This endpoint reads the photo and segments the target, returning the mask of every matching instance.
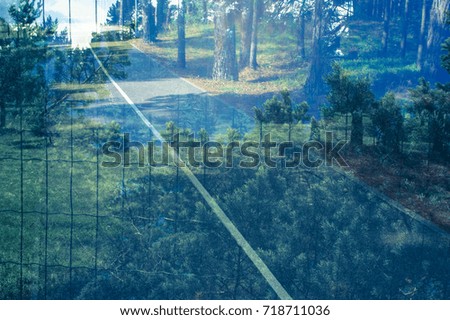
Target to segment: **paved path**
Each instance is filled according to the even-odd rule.
[[[210,135],[225,133],[227,128],[234,127],[243,133],[251,130],[254,124],[252,119],[242,112],[211,97],[202,89],[179,77],[135,47],[127,51],[131,65],[125,68],[127,78],[123,80],[116,80],[117,83],[139,109],[155,126],[159,131],[164,130],[166,122],[173,121],[178,127],[188,128],[197,133],[201,128],[205,128]],[[123,97],[109,83],[108,88],[112,95],[111,102],[118,105],[123,104]]]

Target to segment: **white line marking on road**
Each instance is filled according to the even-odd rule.
[[[202,88],[197,85],[193,83],[187,79],[178,75],[172,71],[167,69],[164,67],[167,71],[177,78],[181,79],[183,81],[193,87],[197,89],[202,93],[207,93],[207,91],[203,88]],[[130,43],[131,46],[141,53],[145,54],[148,59],[149,59],[156,64],[161,64],[158,62],[153,58],[147,54],[141,49],[134,44],[132,43]]]
[[[182,170],[191,182],[200,193],[217,217],[242,249],[258,270],[277,295],[282,300],[292,300],[292,298],[256,252],[221,208],[216,201],[204,187],[189,168],[185,165],[181,165]],[[90,49],[102,70],[114,86],[139,117],[159,141],[164,142],[165,140],[157,130],[148,120],[129,97],[110,75],[90,45]],[[182,164],[182,161],[176,151],[172,148],[170,148],[174,155],[174,158],[178,159],[180,164]]]

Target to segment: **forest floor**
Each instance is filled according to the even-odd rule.
[[[365,151],[357,154],[351,151],[346,152],[345,160],[348,159],[349,169],[357,178],[401,204],[410,210],[419,214],[426,219],[434,223],[450,233],[450,184],[449,167],[445,164],[426,160],[425,156],[421,161],[419,155],[414,161],[397,158],[393,158],[382,156],[377,152],[375,147],[365,147]]]

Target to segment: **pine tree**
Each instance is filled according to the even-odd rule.
[[[314,116],[311,119],[310,127],[311,125],[310,134],[310,140],[313,141],[320,141],[320,128],[319,123]]]
[[[413,101],[413,109],[416,114],[421,117],[422,123],[426,128],[427,134],[426,141],[431,144],[431,148],[430,152],[433,157],[443,157],[444,159],[448,159],[450,146],[449,147],[450,135],[450,87],[447,85],[440,85],[435,89],[431,89],[431,84],[422,78],[419,84],[415,89],[411,90],[411,94]]]
[[[378,133],[381,144],[389,150],[395,153],[399,153],[401,149],[401,143],[404,139],[404,119],[401,112],[401,108],[396,100],[394,93],[387,93],[372,113],[372,121],[374,126]]]
[[[352,118],[352,126],[350,143],[354,146],[363,146],[363,141],[364,128],[363,123],[363,114],[368,111],[369,111],[374,101],[374,96],[370,88],[371,84],[368,79],[350,77],[352,76],[338,64],[334,64],[333,70],[326,78],[326,82],[331,90],[328,96],[332,111],[344,114],[351,114]]]
[[[0,92],[3,93],[0,99],[0,126],[6,126],[6,106],[14,101],[16,109],[20,109],[28,125],[33,132],[39,134],[45,132],[45,125],[44,123],[46,98],[48,87],[46,81],[46,75],[44,69],[47,57],[47,45],[45,44],[46,32],[41,26],[38,26],[37,21],[41,14],[41,2],[36,2],[36,0],[21,0],[17,6],[13,5],[9,8],[9,12],[16,26],[16,30],[15,34],[11,33],[11,37],[4,40],[7,45],[0,53],[1,68],[0,77],[1,88]],[[26,110],[23,106],[27,106]]]

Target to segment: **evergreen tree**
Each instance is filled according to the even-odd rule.
[[[264,121],[271,123],[280,124],[292,124],[305,119],[304,117],[309,108],[308,104],[304,102],[298,105],[294,105],[290,97],[290,93],[287,91],[280,92],[281,98],[275,96],[265,102],[263,106],[264,110]]]
[[[447,85],[438,85],[437,89],[432,89],[430,83],[421,78],[419,84],[416,88],[411,90],[411,94],[413,101],[413,110],[421,119],[422,125],[426,126],[428,134],[425,140],[431,144],[431,152],[434,157],[443,157],[448,160],[449,154],[450,128],[450,87]]]
[[[314,116],[311,119],[310,127],[311,125],[310,132],[310,140],[313,141],[320,141],[320,128],[319,123]]]
[[[134,12],[135,0],[118,0],[110,6],[107,13],[107,19],[106,21],[108,25],[120,25],[125,26],[134,24]]]
[[[0,127],[6,126],[6,108],[8,104],[14,104],[14,111],[22,113],[28,124],[30,129],[36,133],[44,132],[45,126],[44,122],[46,101],[46,97],[48,88],[45,71],[45,65],[48,56],[47,47],[45,43],[46,33],[36,22],[41,14],[41,3],[34,0],[21,0],[17,6],[13,5],[9,8],[9,12],[15,24],[15,32],[12,32],[10,37],[4,40],[6,45],[4,49],[0,50],[0,61],[2,65],[0,75],[1,92],[0,103]]]
[[[368,112],[374,102],[374,96],[370,88],[372,83],[367,79],[352,77],[349,72],[345,70],[338,64],[334,64],[333,70],[326,78],[326,82],[330,88],[330,92],[328,98],[332,111],[344,114],[351,114],[352,120],[351,138],[350,143],[354,146],[363,146],[363,135],[364,133],[363,118],[364,113]]]
[[[36,21],[40,16],[42,12],[42,1],[36,2],[36,0],[20,0],[18,6],[12,5],[9,9],[9,13],[11,17],[14,21],[17,24],[18,28],[22,28],[27,27],[27,28],[36,22]]]
[[[401,112],[401,108],[396,100],[394,93],[388,93],[381,101],[374,110],[372,116],[372,121],[374,126],[379,134],[379,139],[381,140],[381,144],[394,153],[399,153],[401,148],[401,143],[404,139],[404,119]]]

